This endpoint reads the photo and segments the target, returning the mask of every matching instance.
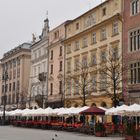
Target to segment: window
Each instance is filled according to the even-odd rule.
[[[38,74],[42,73],[41,72],[40,65],[38,65]]]
[[[10,63],[10,68],[12,68],[12,61],[8,62]]]
[[[102,28],[101,31],[101,35],[100,36],[101,40],[105,40],[106,38],[106,28]]]
[[[114,21],[113,24],[113,29],[112,34],[114,35],[118,34],[118,21]]]
[[[9,85],[9,91],[11,91],[11,82]]]
[[[60,61],[60,70],[58,71],[62,71],[62,61]]]
[[[37,59],[37,53],[38,52],[34,51],[34,59]]]
[[[50,59],[53,60],[53,50],[51,50],[51,52]]]
[[[67,54],[71,53],[71,44],[69,44],[66,49]]]
[[[87,56],[83,56],[82,60],[82,64],[83,68],[85,66],[87,66]]]
[[[41,49],[39,49],[39,57],[41,57]]]
[[[21,90],[20,89],[20,83],[21,82],[17,81],[17,91]]]
[[[130,52],[131,52],[135,51],[140,50],[140,29],[130,32],[129,36],[130,36],[129,40],[130,44],[129,42],[130,46]]]
[[[79,94],[79,79],[76,79],[75,82],[75,94]]]
[[[71,81],[67,81],[67,87],[68,95],[72,94],[71,93]]]
[[[92,35],[92,43],[95,44],[96,44],[96,35],[95,31]]]
[[[9,80],[13,79],[12,78],[12,71],[10,71],[9,74]]]
[[[105,16],[106,14],[106,7],[102,9],[102,16]]]
[[[20,58],[17,58],[17,65],[20,65]]]
[[[50,86],[50,95],[53,95],[53,83],[51,83]]]
[[[15,91],[15,82],[13,82],[13,91]]]
[[[71,71],[71,61],[69,60],[67,60],[67,73],[70,73]]]
[[[44,62],[42,63],[43,71],[44,72],[46,72],[46,62]]]
[[[93,91],[96,90],[97,83],[96,82],[96,76],[92,76],[92,87]]]
[[[47,54],[47,47],[42,48],[44,49],[44,55]]]
[[[97,64],[96,59],[96,54],[92,54],[91,57],[91,66],[96,65]]]
[[[116,46],[114,49],[113,47],[112,53],[112,57],[113,59],[117,59],[118,57],[118,48]]]
[[[79,23],[76,23],[76,30],[80,29],[79,28]]]
[[[13,94],[12,98],[12,102],[14,105],[15,101],[15,94]]]
[[[60,48],[60,55],[58,56],[62,56],[62,53],[63,49],[61,45]]]
[[[53,65],[51,65],[51,73],[49,74],[53,74]]]
[[[14,68],[13,73],[13,79],[17,78],[16,77],[16,70]]]
[[[57,39],[59,36],[59,31],[56,31],[54,34],[54,39]]]
[[[103,51],[102,50],[100,58],[101,60],[100,59],[101,63],[103,62],[106,62],[106,53],[107,52]]]
[[[16,61],[17,60],[13,59],[13,67],[16,67]]]
[[[59,94],[62,94],[62,81],[59,81]]]
[[[88,45],[87,37],[84,37],[83,40],[83,48],[87,47]]]
[[[79,69],[79,58],[75,58],[74,63],[74,69],[75,71]]]
[[[20,68],[18,68],[17,71],[17,77],[20,77]]]
[[[75,50],[74,48],[75,51],[79,50],[79,41],[75,41]]]
[[[131,15],[135,15],[139,13],[139,0],[132,0],[131,5]]]
[[[11,95],[9,95],[8,102],[10,105],[11,103]]]
[[[107,80],[107,76],[105,74],[101,74],[100,77],[100,90],[105,90],[106,88]]]
[[[140,62],[137,62],[130,65],[130,82],[131,84],[135,84],[140,83]]]

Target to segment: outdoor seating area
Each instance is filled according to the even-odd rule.
[[[119,136],[123,136],[123,137],[127,135],[138,136],[140,135],[140,105],[136,104],[134,104],[130,106],[124,105],[114,108],[115,107],[108,109],[101,107],[89,107],[87,106],[74,108],[76,107],[66,108],[59,108],[53,109],[49,107],[45,109],[40,108],[36,109],[26,109],[22,110],[18,109],[13,111],[5,112],[6,116],[6,120],[8,120],[11,125],[18,127],[38,128],[43,129],[51,129],[59,131],[63,131],[76,132],[83,133],[91,135],[100,136],[108,136],[118,134]],[[1,119],[2,121],[2,118],[3,112],[0,112]],[[107,119],[111,117],[111,120]]]

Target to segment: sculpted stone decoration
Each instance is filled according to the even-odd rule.
[[[53,80],[54,79],[51,75],[49,78],[49,80]]]
[[[61,75],[60,73],[57,77],[58,79],[62,79],[63,77],[62,73]]]

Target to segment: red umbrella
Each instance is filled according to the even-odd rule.
[[[97,107],[91,107],[81,112],[80,113],[80,114],[91,115],[105,115],[105,111]]]

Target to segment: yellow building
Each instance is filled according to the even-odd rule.
[[[120,51],[118,52],[121,56],[121,49],[122,45],[121,42],[122,34],[121,9],[122,3],[121,5],[122,0],[106,0],[106,1],[94,8],[88,11],[82,15],[73,20],[67,24],[66,25],[66,38],[64,42],[65,50],[65,73],[66,81],[65,102],[65,106],[78,106],[82,105],[82,101],[80,97],[80,93],[78,89],[78,86],[73,87],[72,85],[72,81],[68,80],[67,79],[69,75],[71,75],[77,71],[77,63],[86,63],[90,64],[90,69],[89,67],[88,75],[93,78],[93,84],[96,83],[92,88],[94,88],[94,90],[86,100],[86,104],[90,106],[91,105],[95,104],[98,106],[104,105],[111,106],[112,102],[111,103],[110,97],[109,99],[103,91],[102,93],[99,89],[104,87],[104,85],[100,85],[99,83],[95,82],[101,78],[101,76],[97,70],[100,66],[104,60],[104,57],[108,55],[109,48],[113,48]]]

